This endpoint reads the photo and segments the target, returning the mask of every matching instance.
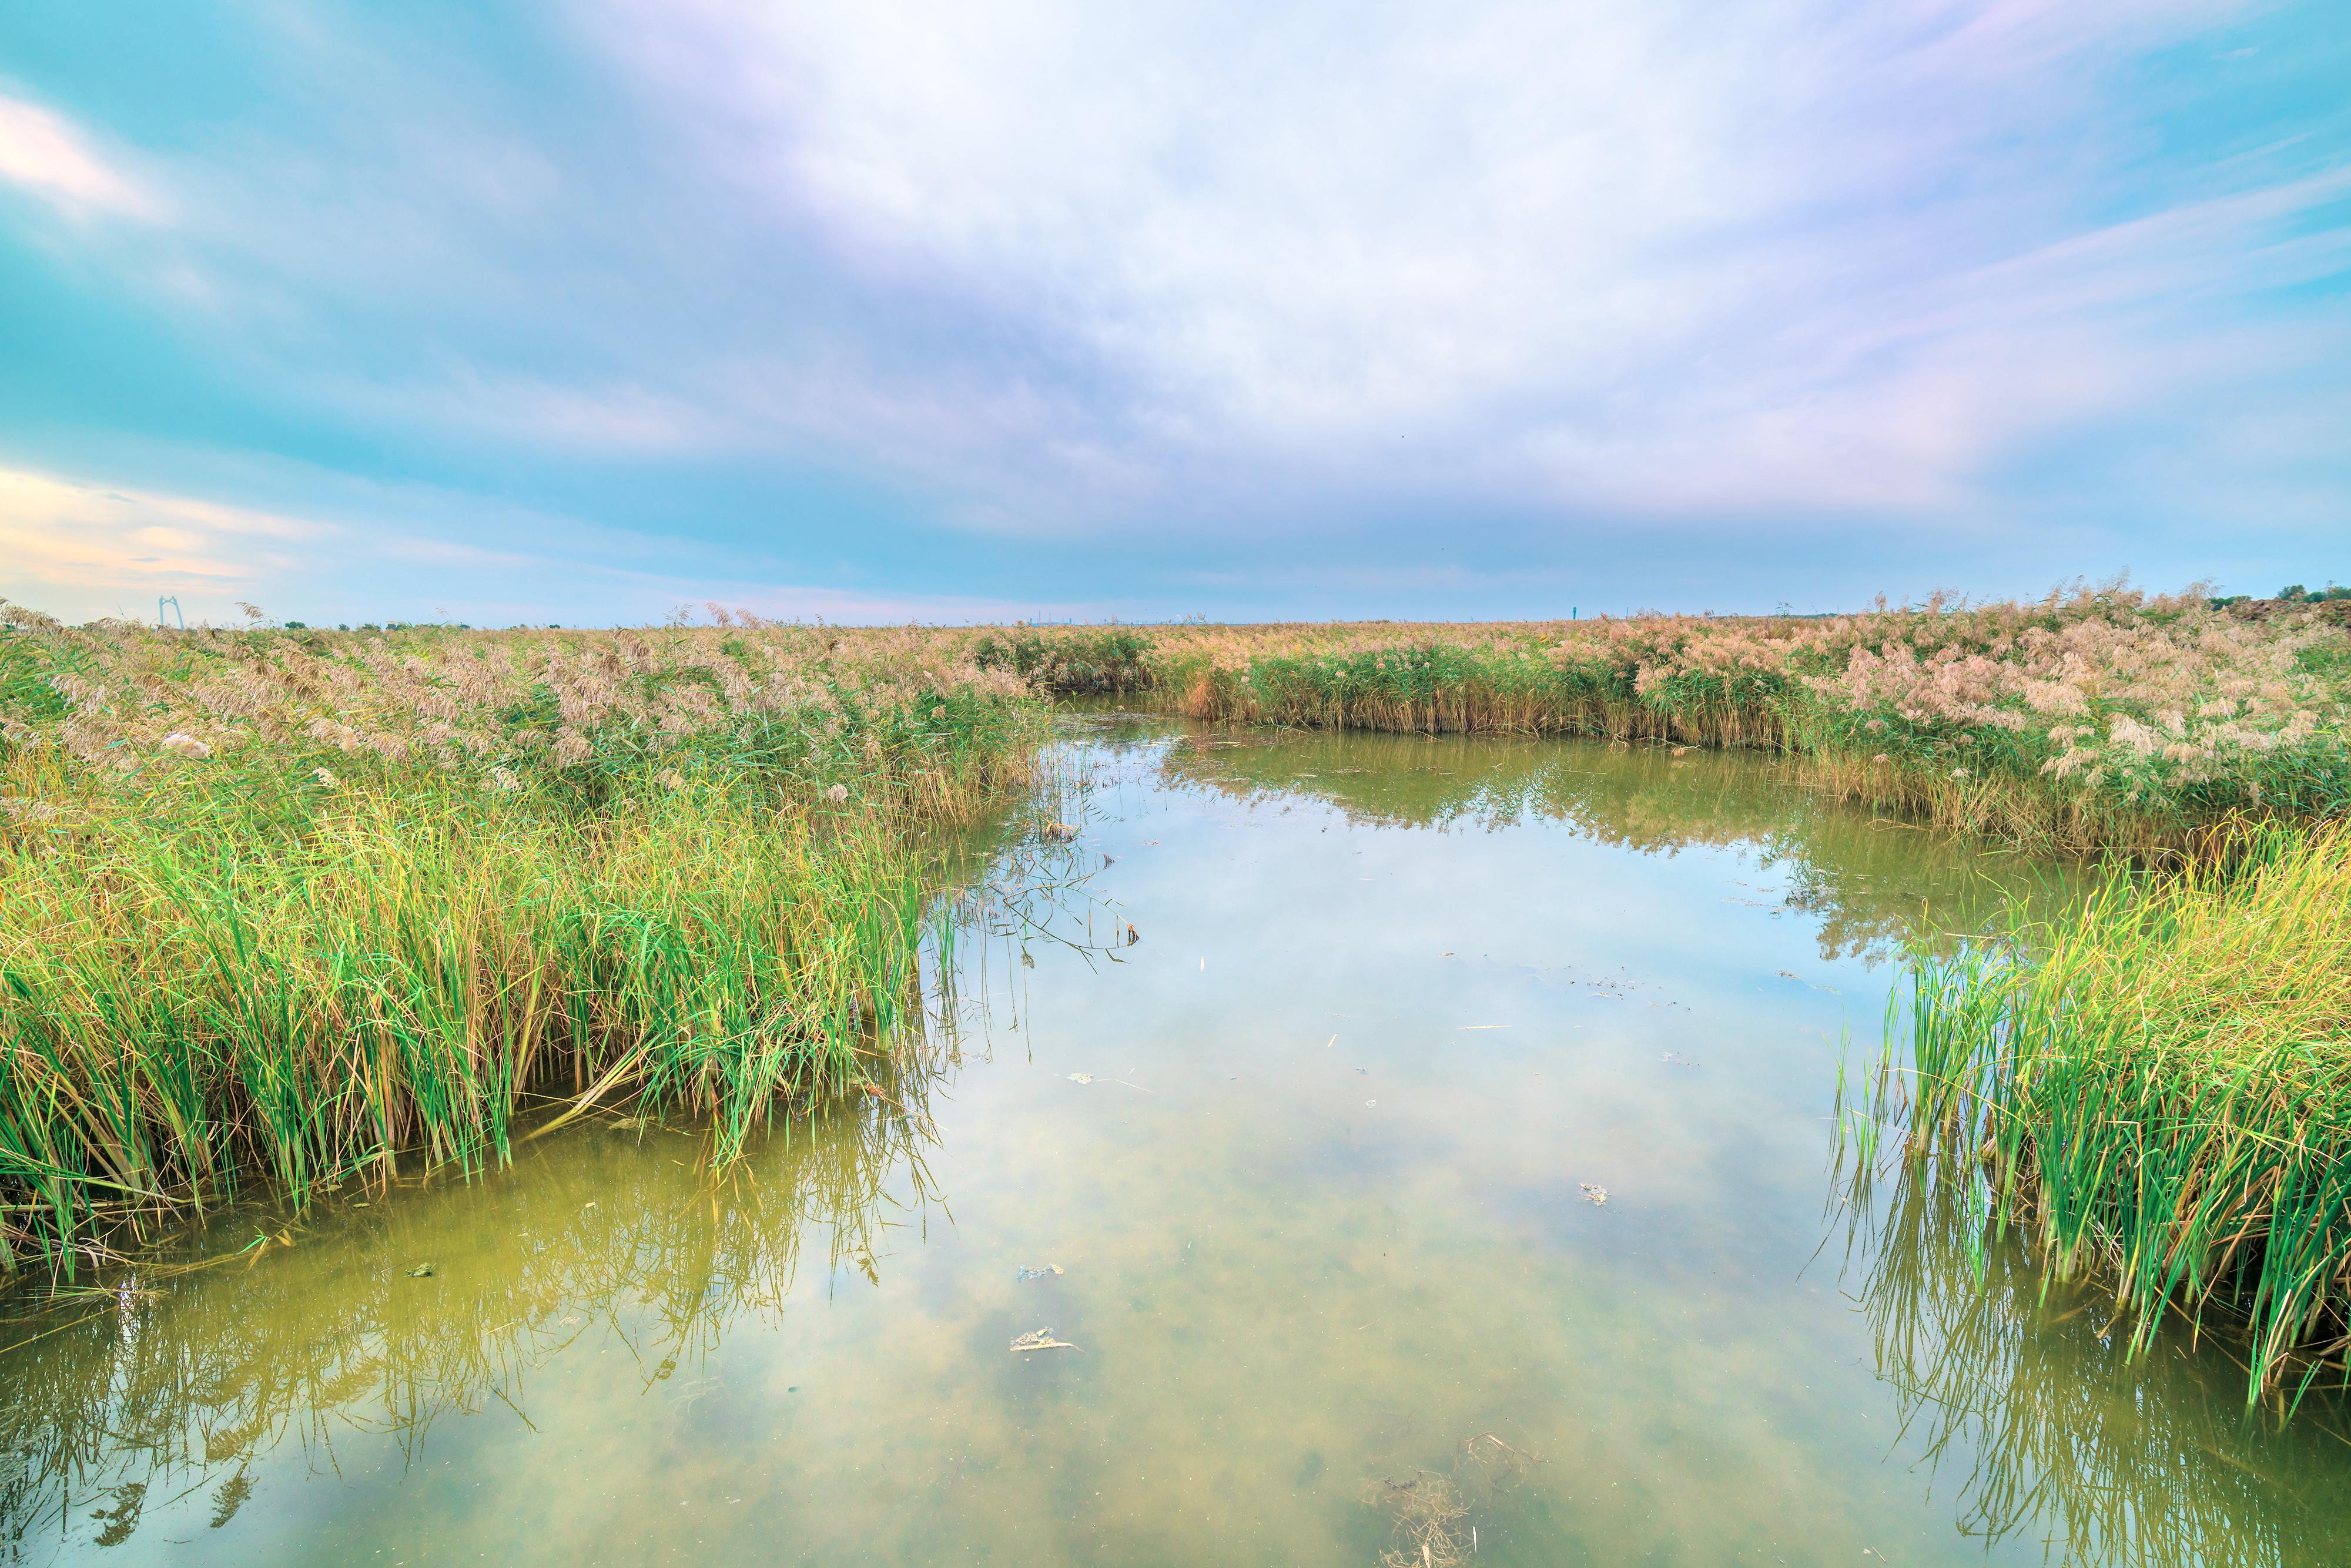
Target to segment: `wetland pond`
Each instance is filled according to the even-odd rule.
[[[331,1196],[270,1247],[184,1271],[146,1264],[82,1298],[12,1307],[0,1377],[0,1495],[9,1561],[206,1563],[2309,1563],[2351,1562],[2351,1463],[2339,1400],[2314,1393],[2291,1425],[2249,1414],[2227,1346],[2175,1333],[2127,1364],[2098,1291],[2043,1285],[2012,1249],[1974,1260],[1950,1205],[1911,1182],[1855,1189],[1835,1123],[1839,1063],[1875,1056],[1906,936],[1963,922],[1999,889],[2062,874],[1825,802],[1767,758],[1566,742],[1207,731],[1095,709],[1070,717],[1051,792],[1005,832],[971,922],[928,981],[930,1020],[883,1097],[778,1131],[714,1183],[697,1128],[575,1124],[485,1179]],[[179,1257],[220,1259],[288,1218],[247,1206],[179,1243]]]

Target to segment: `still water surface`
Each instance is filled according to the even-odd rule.
[[[340,1197],[310,1214],[293,1245],[16,1319],[0,1368],[0,1521],[12,1561],[204,1563],[1367,1564],[1459,1553],[1506,1563],[2313,1563],[2351,1560],[2351,1450],[2330,1403],[2284,1430],[2243,1414],[2241,1371],[2210,1342],[2123,1364],[2095,1291],[2053,1291],[1998,1250],[1979,1284],[1949,1209],[1896,1182],[1852,1202],[1833,1123],[1839,1059],[1874,1053],[1903,935],[1962,923],[1993,889],[2056,873],[1823,803],[1763,759],[1562,743],[1214,734],[1102,714],[1074,719],[1054,813],[1081,829],[1075,843],[1005,849],[991,881],[1029,890],[956,946],[930,1034],[884,1103],[780,1133],[715,1185],[693,1128],[590,1126],[544,1140],[491,1180]],[[236,1214],[189,1244],[191,1256],[234,1251],[267,1215]],[[1071,1347],[1014,1353],[1037,1330]]]

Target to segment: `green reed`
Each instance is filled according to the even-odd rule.
[[[2110,584],[2024,603],[1885,609],[1836,617],[1708,617],[1671,615],[1562,622],[1022,629],[1008,642],[985,633],[984,655],[1050,693],[1138,692],[1153,706],[1208,721],[1425,733],[1490,732],[1586,736],[1622,742],[1775,749],[1805,758],[1814,789],[2033,850],[2121,852],[2149,862],[2179,858],[2211,825],[2231,820],[2312,821],[2351,813],[2351,636],[2337,620],[2309,611],[2249,620],[2194,594],[2152,598]]]
[[[1881,1108],[1903,1118],[1914,1163],[1983,1186],[1982,1229],[2027,1237],[2058,1277],[2104,1281],[2129,1319],[2128,1348],[2143,1354],[2172,1312],[2201,1324],[2209,1309],[2241,1328],[2249,1342],[2250,1395],[2298,1392],[2329,1365],[2340,1369],[2351,1326],[2351,829],[2335,828],[2245,831],[2189,869],[2161,876],[2116,870],[2079,909],[2021,926],[2015,937],[1917,958],[1907,1003],[1907,1069],[1882,1081]]]
[[[714,1162],[726,1164],[780,1108],[870,1085],[915,991],[939,866],[925,831],[1025,780],[1044,722],[1037,704],[944,671],[813,686],[796,709],[764,689],[734,706],[695,690],[673,705],[660,684],[619,670],[601,716],[575,693],[559,740],[509,686],[487,688],[472,718],[501,750],[413,744],[440,686],[369,715],[360,741],[293,706],[304,687],[265,643],[181,645],[56,629],[5,648],[18,673],[0,754],[0,1264],[35,1258],[67,1274],[120,1223],[215,1204],[259,1174],[297,1204],[336,1180],[423,1167],[473,1173],[500,1164],[549,1112],[622,1102],[707,1118]],[[203,749],[145,745],[153,710],[192,686],[216,699],[171,724],[207,724]],[[116,680],[145,682],[149,700],[119,709],[95,683],[24,675],[38,657],[51,673],[117,662]],[[30,700],[66,689],[70,705]]]

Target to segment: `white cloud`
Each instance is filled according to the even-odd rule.
[[[1055,426],[1053,398],[1034,399],[1043,427],[976,464],[987,489],[1049,490],[1053,478],[1172,490],[1210,469],[1245,484],[1411,481],[1450,495],[1666,511],[1729,507],[1949,507],[2031,444],[2180,395],[2229,350],[2228,311],[2177,312],[2344,260],[2341,229],[2291,246],[2282,236],[2341,192],[2340,171],[2111,219],[2129,114],[2109,101],[2113,73],[2243,8],[2233,4],[1917,0],[1886,6],[1553,4],[1129,7],[886,0],[850,7],[610,0],[607,38],[718,168],[747,180],[782,222],[812,215],[847,267],[965,299],[1084,366],[1085,413]]]
[[[740,443],[742,422],[720,410],[632,382],[608,385],[568,384],[541,376],[491,376],[468,369],[434,382],[389,387],[343,377],[328,382],[328,391],[345,405],[408,421],[426,421],[496,444],[519,440],[548,448],[602,454],[662,455],[704,453]]]
[[[102,213],[150,220],[162,216],[163,204],[146,185],[100,157],[85,135],[59,115],[21,99],[0,94],[0,180],[13,181],[68,211]]]
[[[176,510],[195,492],[254,496],[340,523],[331,549],[361,593],[543,581],[549,613],[644,614],[739,574],[799,604],[833,602],[795,578],[883,571],[954,588],[890,552],[934,524],[989,535],[990,588],[1081,579],[1070,543],[1126,560],[1322,559],[1341,530],[1418,559],[1443,544],[1447,519],[1519,531],[1527,559],[1583,559],[1629,525],[1763,537],[1788,527],[1923,532],[1997,510],[2141,518],[2149,491],[2213,507],[2290,474],[2297,515],[2341,507],[2338,363],[2351,361],[2351,318],[2292,291],[2351,266],[2339,138],[2199,156],[2155,136],[2141,64],[2241,9],[2231,0],[1470,0],[1450,6],[1316,0],[1151,8],[948,0],[599,0],[592,26],[632,97],[567,96],[392,14],[240,13],[272,69],[271,114],[190,121],[143,151],[0,97],[0,178],[68,213],[163,214],[169,225],[52,225],[51,238],[257,418],[251,439],[312,444],[450,488],[248,474],[84,441],[93,472],[144,476],[165,514],[75,546],[253,575],[261,548]],[[677,535],[770,539],[781,560],[724,557],[532,510],[532,498],[601,509],[599,473],[675,477],[675,490],[616,484],[608,510]],[[866,540],[833,522],[838,497],[894,525]]]
[[[177,599],[186,621],[237,622],[236,601],[256,601],[273,612],[322,620],[456,619],[483,622],[555,616],[569,623],[658,622],[677,606],[720,602],[778,618],[821,618],[837,622],[986,621],[1100,614],[1092,604],[904,592],[784,580],[770,562],[539,514],[496,512],[474,497],[343,484],[333,520],[143,487],[115,486],[0,465],[0,595],[70,620],[110,613],[143,617],[160,594]],[[308,489],[319,486],[298,475],[278,475]]]
[[[301,549],[335,531],[324,524],[185,497],[93,485],[0,467],[0,559],[7,563],[0,590],[16,597],[111,603],[193,586],[220,593],[244,591],[263,579],[294,570]]]

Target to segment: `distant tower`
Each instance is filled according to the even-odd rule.
[[[168,605],[179,629],[184,630],[184,621],[176,596],[159,596],[158,604],[158,627],[164,626],[163,612],[164,607]]]

